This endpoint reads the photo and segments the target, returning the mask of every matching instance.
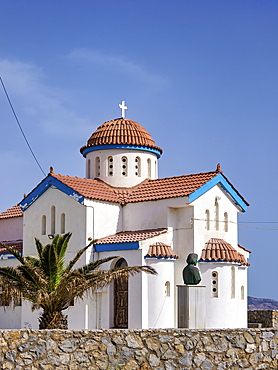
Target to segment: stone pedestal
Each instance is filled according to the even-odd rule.
[[[202,329],[206,328],[206,286],[200,285],[177,285],[178,289],[178,328]]]

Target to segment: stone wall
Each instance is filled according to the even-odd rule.
[[[261,323],[263,328],[278,328],[278,311],[276,310],[248,310],[248,323]]]
[[[216,370],[229,369],[277,369],[277,355],[278,330],[272,329],[195,330],[185,329],[129,330],[68,331],[56,330],[51,331],[43,330],[0,330],[0,369],[29,370],[48,370],[52,369],[67,370],[77,370],[85,368],[89,370],[104,369],[127,369],[131,370],[142,369],[171,370],[182,369]]]

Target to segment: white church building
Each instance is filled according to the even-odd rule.
[[[119,256],[116,260],[103,265],[105,269],[127,265],[146,265],[154,267],[159,274],[155,276],[142,273],[130,278],[125,284],[117,281],[83,301],[77,301],[67,311],[70,329],[123,328],[164,328],[177,327],[177,285],[183,284],[182,273],[188,253],[197,253],[199,257],[198,265],[202,278],[201,285],[206,285],[206,328],[247,328],[247,275],[249,251],[238,244],[237,213],[246,211],[248,203],[222,172],[219,163],[215,171],[158,179],[158,161],[163,153],[148,132],[138,123],[124,117],[126,107],[122,102],[122,117],[106,122],[99,126],[80,150],[84,158],[86,176],[81,178],[58,174],[51,167],[50,172],[18,205],[0,214],[0,240],[14,246],[25,255],[33,255],[35,251],[34,237],[39,238],[43,245],[49,243],[52,236],[58,233],[72,232],[69,248],[68,259],[92,240],[98,239],[97,244],[85,253],[81,264],[109,256]],[[38,327],[37,312],[32,313],[28,302],[23,302],[14,311],[0,307],[0,328]],[[0,249],[0,266],[13,265],[16,261],[4,249]]]

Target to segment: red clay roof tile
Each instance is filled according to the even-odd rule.
[[[215,238],[211,238],[209,241],[205,243],[205,247],[202,251],[202,253],[201,257],[198,261],[221,261],[234,262],[238,262],[242,265],[250,266],[250,264],[246,262],[246,261],[243,255],[237,251],[228,243],[222,239]]]
[[[73,177],[56,174],[52,171],[51,175],[60,181],[68,186],[82,195],[86,198],[120,203],[121,201],[119,197],[115,193],[110,186],[106,184],[102,181],[98,180],[83,178]]]
[[[0,219],[10,218],[15,217],[21,217],[23,216],[23,212],[22,211],[18,205],[16,205],[11,208],[5,211],[0,214]]]
[[[15,250],[19,252],[23,252],[23,241],[21,240],[17,240],[15,241],[4,241],[0,242],[8,246],[13,248]],[[0,246],[0,254],[6,254],[11,253],[8,250],[1,245]]]
[[[179,256],[175,254],[172,248],[168,245],[162,242],[157,242],[149,246],[148,253],[144,256],[147,257],[152,257],[173,258],[178,259],[179,257]]]
[[[95,132],[91,136],[87,142],[87,145],[83,146],[80,150],[81,154],[83,154],[84,149],[90,147],[94,146],[115,144],[132,145],[138,145],[156,149],[162,153],[162,149],[156,146],[154,141],[150,135],[145,129],[145,128],[138,123],[125,118],[118,118],[111,121],[108,121],[99,126]]]
[[[119,188],[113,187],[98,179],[92,179],[73,177],[57,174],[52,171],[50,174],[51,175],[82,195],[87,198],[119,203],[123,204],[149,201],[188,196],[206,183],[214,177],[218,175],[219,171],[213,171],[205,173],[194,174],[171,177],[172,178],[148,179],[144,180],[140,184],[130,188]],[[248,204],[235,188],[233,187],[239,196]],[[223,175],[227,181],[229,180]]]
[[[99,239],[96,245],[103,244],[125,243],[128,243],[135,242],[148,239],[166,232],[169,230],[166,228],[159,228],[157,229],[151,229],[132,231],[119,232],[115,234]]]

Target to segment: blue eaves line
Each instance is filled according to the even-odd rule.
[[[219,174],[214,177],[195,191],[189,195],[189,203],[191,203],[213,187],[218,184],[232,197],[234,201],[242,210],[244,212],[246,211],[247,207],[246,203],[243,200],[228,182],[223,176],[220,172]]]

